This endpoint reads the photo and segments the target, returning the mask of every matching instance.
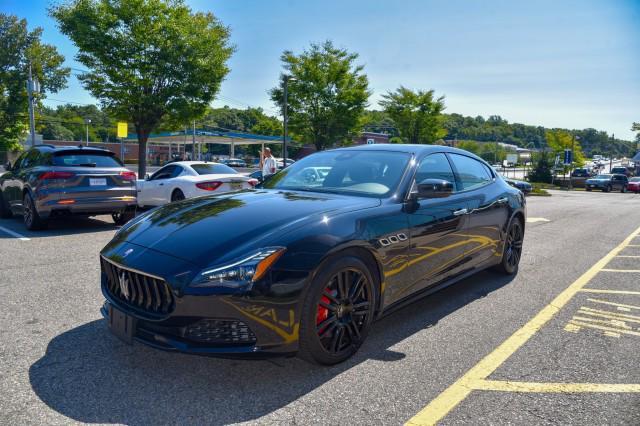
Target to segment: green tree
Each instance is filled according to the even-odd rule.
[[[480,144],[474,141],[465,141],[467,140],[458,142],[457,146],[456,147],[473,153],[477,155],[481,154],[481,149]]]
[[[530,182],[551,183],[552,179],[552,159],[549,154],[549,153],[545,151],[540,152],[535,154],[532,162],[534,166],[527,177]]]
[[[41,42],[42,28],[37,28],[28,32],[26,19],[19,19],[15,16],[0,13],[0,68],[0,150],[12,150],[19,149],[21,140],[26,134],[28,127],[28,101],[26,87],[29,67],[31,63],[33,76],[40,82],[41,93],[35,97],[38,102],[44,97],[43,92],[49,92],[54,93],[65,87],[69,73],[69,69],[62,66],[65,58],[58,53],[55,47]]]
[[[289,127],[294,135],[303,142],[314,144],[319,151],[334,144],[348,141],[360,129],[360,118],[363,113],[370,95],[367,76],[363,72],[363,65],[355,65],[358,55],[336,47],[329,40],[321,44],[311,44],[310,48],[297,55],[290,51],[283,52],[281,59],[286,73],[296,79],[288,84],[288,99]],[[283,111],[283,100],[284,78],[278,86],[270,90],[271,100]]]
[[[632,125],[632,126],[631,130],[637,132],[635,139],[636,144],[636,148],[640,150],[640,122],[634,122]]]
[[[431,144],[446,135],[446,131],[443,127],[442,112],[445,108],[444,97],[434,98],[434,90],[424,91],[420,90],[414,91],[401,86],[395,91],[382,95],[383,99],[380,103],[386,113],[394,122],[401,136],[407,143],[420,144]]]
[[[579,140],[573,135],[567,131],[558,129],[548,130],[545,134],[547,144],[555,154],[563,155],[564,151],[567,149],[573,149],[573,162],[578,167],[584,164],[585,158]]]
[[[212,13],[194,13],[180,0],[75,0],[52,7],[49,12],[57,21],[61,32],[69,37],[79,49],[76,59],[90,70],[79,77],[86,89],[90,91],[115,118],[133,123],[139,142],[139,175],[144,176],[146,169],[146,147],[149,134],[161,124],[181,125],[201,116],[218,91],[221,83],[229,71],[227,62],[234,50],[229,44],[229,31]]]

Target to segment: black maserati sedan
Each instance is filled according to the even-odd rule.
[[[522,193],[505,182],[485,161],[463,150],[433,145],[368,145],[320,152],[307,157],[272,176],[255,189],[183,200],[149,211],[124,225],[101,252],[101,285],[105,300],[102,310],[112,332],[127,343],[135,341],[166,350],[213,356],[247,356],[298,355],[305,360],[322,364],[335,364],[352,356],[362,344],[375,320],[390,311],[489,267],[507,274],[517,273],[525,231],[525,199]]]

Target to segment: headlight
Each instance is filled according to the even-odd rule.
[[[242,287],[257,281],[264,276],[270,268],[280,257],[285,251],[285,247],[270,247],[261,249],[234,262],[216,267],[206,269],[198,275],[191,285],[193,287],[226,287],[235,288]]]

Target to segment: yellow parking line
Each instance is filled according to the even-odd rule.
[[[640,273],[640,270],[631,270],[613,269],[603,269],[600,271],[605,272],[613,272],[630,273]]]
[[[514,392],[558,393],[610,392],[621,393],[636,393],[640,392],[640,384],[612,384],[590,383],[547,383],[525,382],[482,380],[475,383],[474,390],[484,390]]]
[[[633,295],[640,295],[640,291],[632,291],[618,290],[596,289],[588,288],[586,289],[582,289],[579,291],[584,292],[592,293],[607,294],[612,294]]]
[[[604,304],[619,307],[629,308],[632,309],[639,309],[640,311],[640,306],[637,306],[625,304],[615,303],[617,302],[611,302],[603,300],[589,298],[586,300],[596,303]]]
[[[563,291],[528,322],[440,394],[418,413],[408,421],[406,425],[433,425],[445,416],[461,402],[472,392],[474,383],[485,379],[491,374],[536,333],[541,328],[577,293],[621,251],[628,246],[634,237],[640,235],[640,226],[620,244],[612,250]]]

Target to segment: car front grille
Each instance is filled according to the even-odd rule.
[[[213,344],[248,344],[256,342],[256,337],[248,325],[241,321],[233,320],[208,319],[204,319],[186,327],[184,338],[197,342]]]
[[[175,306],[175,297],[168,284],[162,279],[127,269],[113,263],[101,257],[101,263],[102,271],[106,277],[106,290],[110,297],[120,304],[138,311],[142,311],[153,316],[165,316],[172,312]]]

